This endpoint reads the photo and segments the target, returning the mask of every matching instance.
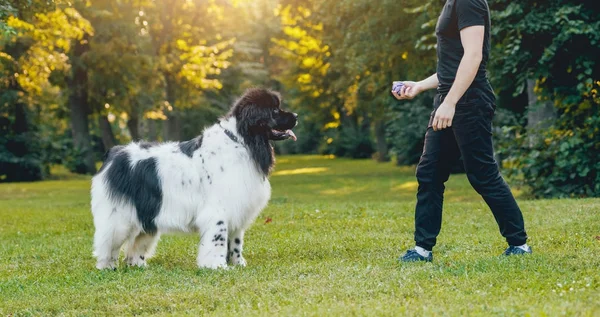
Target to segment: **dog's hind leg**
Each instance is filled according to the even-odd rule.
[[[228,259],[229,263],[233,265],[246,266],[246,261],[242,255],[244,232],[244,230],[235,230],[237,231],[232,231],[229,237]]]
[[[210,269],[224,268],[227,266],[226,257],[228,248],[227,241],[228,237],[227,230],[227,224],[222,220],[213,220],[204,223],[200,230],[202,234],[199,249],[197,263],[200,268],[212,268]]]
[[[144,267],[147,265],[145,261],[153,255],[160,236],[160,233],[145,233],[141,232],[130,243],[126,251],[126,262],[128,265],[135,266]]]
[[[94,236],[94,254],[97,259],[96,269],[116,269],[120,249],[123,244],[130,234],[131,229],[131,225],[122,219],[118,214],[117,208],[113,208],[108,214],[94,215],[94,219],[96,230]]]

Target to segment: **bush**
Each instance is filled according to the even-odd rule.
[[[600,146],[600,134],[598,130],[600,126],[600,116],[589,116],[580,127],[566,127],[560,123],[556,124],[548,131],[532,131],[528,134],[520,127],[504,127],[504,134],[514,136],[514,141],[506,145],[506,149],[501,154],[504,158],[503,165],[509,174],[516,182],[529,187],[533,195],[537,197],[600,197]]]
[[[427,92],[417,97],[411,101],[394,101],[391,106],[391,118],[386,128],[386,132],[389,144],[391,145],[390,150],[396,157],[398,165],[410,165],[418,163],[420,157],[422,152],[425,134],[430,115],[433,109],[433,100],[434,92]]]
[[[34,133],[25,133],[19,134],[7,133],[0,136],[0,182],[36,181],[42,179],[45,171],[44,167]],[[0,127],[1,132],[7,130]]]
[[[42,179],[46,170],[43,165],[38,132],[28,119],[29,112],[26,106],[18,102],[18,95],[16,91],[12,90],[5,90],[0,95],[0,182],[36,181]]]
[[[331,131],[332,137],[328,138],[329,142],[325,142],[322,147],[320,152],[323,154],[332,154],[339,157],[347,157],[357,159],[371,158],[375,151],[375,147],[369,133],[360,131],[360,128],[353,126],[340,126],[338,129]]]
[[[275,151],[279,154],[315,154],[319,153],[319,148],[324,140],[324,136],[321,130],[321,124],[305,120],[303,115],[301,113],[300,116],[299,123],[293,130],[297,136],[297,142],[290,141],[278,142],[274,142]]]

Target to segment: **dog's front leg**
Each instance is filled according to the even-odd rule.
[[[233,265],[237,265],[245,267],[246,265],[246,261],[242,255],[242,251],[244,234],[244,230],[238,230],[233,232],[229,237],[229,245],[228,256],[229,262]]]
[[[227,225],[222,219],[205,225],[205,230],[202,230],[202,235],[199,248],[199,252],[197,261],[199,268],[209,268],[214,269],[227,267],[226,257],[227,253],[227,242],[228,236],[227,229]]]

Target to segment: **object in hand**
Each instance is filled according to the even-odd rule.
[[[400,93],[400,89],[405,85],[401,82],[396,82],[393,84],[392,91],[392,92],[399,93]]]

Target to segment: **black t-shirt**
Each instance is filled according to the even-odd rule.
[[[487,78],[486,67],[489,55],[490,47],[490,13],[486,0],[447,0],[436,25],[437,47],[437,75],[439,82],[438,89],[438,93],[445,95],[448,93],[455,79],[458,68],[464,52],[460,36],[460,30],[470,26],[474,26],[481,25],[485,27],[484,36],[482,60],[471,88],[476,87],[484,91],[489,96],[493,98],[493,91]]]

